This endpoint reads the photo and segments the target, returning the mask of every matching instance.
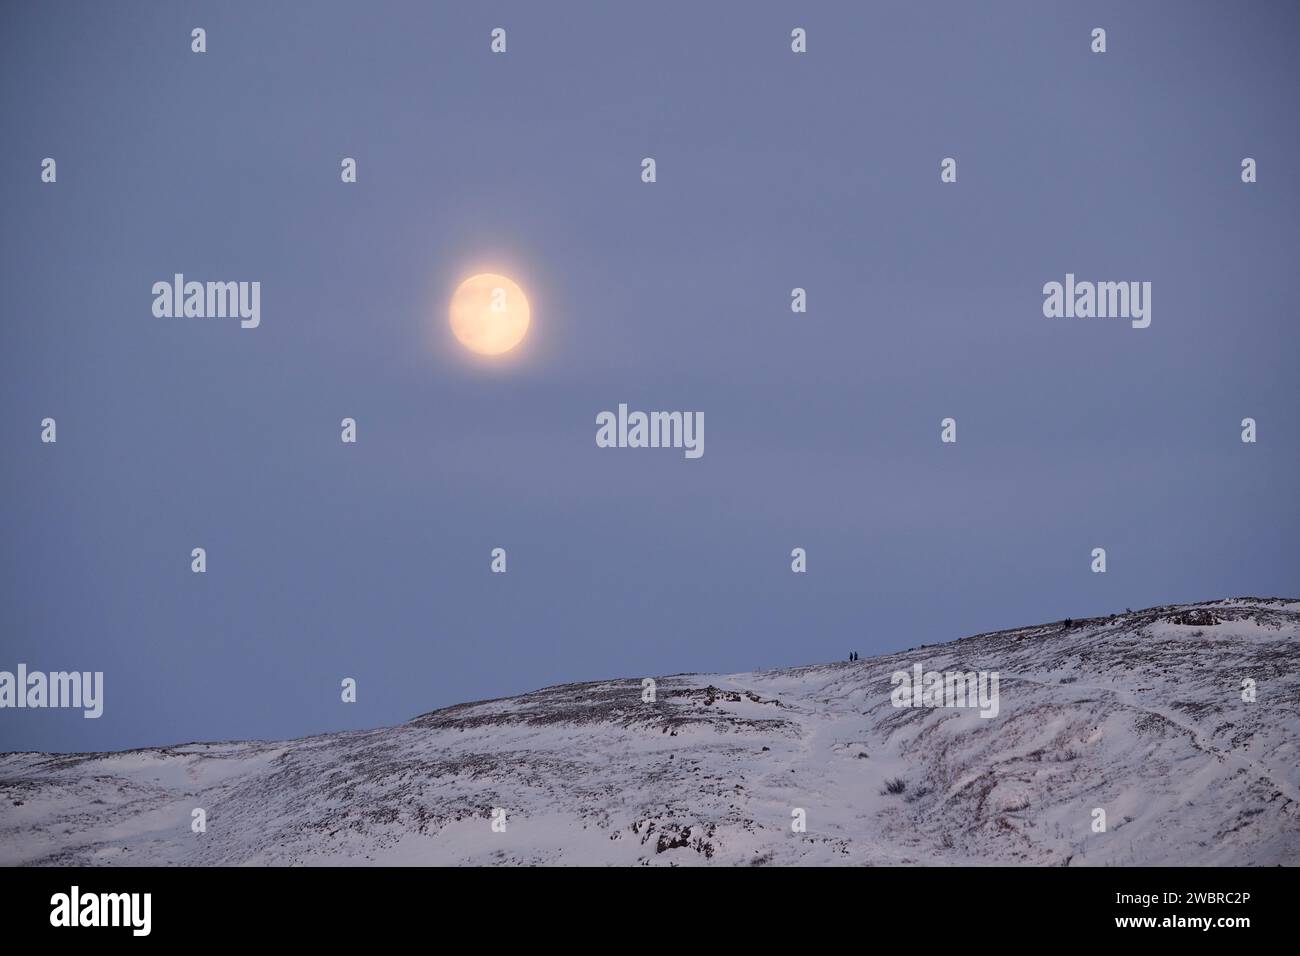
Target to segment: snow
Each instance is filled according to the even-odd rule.
[[[1011,630],[859,661],[751,673],[659,676],[655,704],[641,702],[641,677],[548,688],[514,698],[445,708],[396,727],[278,742],[197,744],[106,754],[0,754],[0,864],[177,865],[499,865],[907,865],[1267,865],[1300,863],[1299,653],[1300,601],[1240,598]],[[998,671],[1001,701],[995,719],[964,709],[892,707],[890,675],[918,663],[929,670]],[[191,833],[191,810],[207,810],[207,832]],[[1257,701],[1242,701],[1242,679],[1257,681]],[[1092,832],[1094,808],[1106,810],[1107,832]],[[806,812],[807,832],[791,831],[794,809]],[[505,832],[492,831],[493,809],[506,810]],[[906,784],[901,794],[886,791],[894,778]]]

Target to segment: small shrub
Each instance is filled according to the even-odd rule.
[[[881,791],[882,795],[886,793],[894,795],[900,794],[904,792],[906,788],[906,783],[901,777],[886,781],[885,789]]]

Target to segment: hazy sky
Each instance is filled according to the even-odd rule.
[[[1300,446],[1297,312],[1300,15],[1293,3],[576,4],[513,4],[4,4],[0,16],[0,196],[4,318],[0,329],[0,669],[104,671],[105,716],[88,721],[77,711],[0,710],[0,749],[94,750],[205,739],[272,738],[394,723],[439,706],[574,681],[838,660],[1040,621],[1226,596],[1300,594]],[[513,276],[530,294],[534,321],[521,355],[497,366],[469,361],[447,332],[446,303],[459,279],[486,268]],[[595,415],[618,406],[704,412],[706,454],[595,447]],[[261,324],[153,317],[151,285],[180,271],[192,280],[261,281]],[[1082,280],[1152,282],[1152,322],[1044,318],[1042,286],[1070,272]],[[508,574],[489,573],[491,548],[507,548]],[[358,183],[339,182],[342,157],[358,159]],[[343,417],[358,419],[358,444],[339,442]],[[341,678],[358,679],[358,703],[340,703]],[[1107,28],[1108,53],[1089,52],[1092,27]],[[940,444],[939,421],[957,419],[958,443]],[[808,574],[790,573],[793,547],[808,549]],[[190,573],[190,550],[207,548],[208,573]],[[808,314],[790,313],[794,286],[808,289]],[[808,53],[790,52],[792,27],[808,29]],[[495,26],[508,30],[508,53],[488,52]],[[1090,573],[1092,548],[1107,548],[1108,573]],[[192,27],[206,27],[208,53],[190,52]],[[57,159],[58,183],[40,183],[42,158]],[[958,182],[941,184],[939,162],[957,159]],[[1258,443],[1240,442],[1244,416],[1258,420]],[[1258,160],[1258,183],[1240,182],[1245,156]],[[44,417],[57,419],[57,444],[40,443]],[[657,183],[640,182],[644,156],[657,159]]]

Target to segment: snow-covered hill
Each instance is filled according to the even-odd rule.
[[[642,678],[552,687],[514,698],[464,704],[426,714],[400,726],[281,742],[194,744],[107,754],[11,754],[0,756],[0,864],[798,864],[1263,865],[1300,863],[1300,600],[1241,598],[991,633],[867,660],[729,675],[657,677],[656,701],[642,702]],[[927,670],[999,672],[999,714],[987,719],[970,709],[894,707],[890,675],[918,664]],[[193,809],[206,810],[207,832],[191,832]],[[505,810],[504,833],[492,829],[493,808]],[[1256,701],[1242,701],[1245,679],[1256,682]],[[1106,832],[1093,832],[1097,808],[1105,811]],[[807,832],[791,828],[801,808]]]

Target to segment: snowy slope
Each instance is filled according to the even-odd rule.
[[[641,702],[641,678],[560,686],[513,698],[465,704],[429,713],[397,727],[272,743],[199,744],[106,754],[0,756],[0,864],[795,864],[1264,865],[1300,863],[1300,601],[1242,598],[1003,631],[861,661],[729,675],[659,677],[655,704]],[[991,720],[964,709],[895,708],[889,676],[919,663],[930,670],[999,671],[1001,711]],[[207,833],[190,832],[194,807],[207,810]],[[1258,700],[1242,702],[1242,679],[1256,680]],[[806,811],[807,832],[791,832],[793,809]],[[1106,811],[1107,832],[1092,832],[1094,807]],[[506,810],[505,832],[492,831],[492,809]],[[904,781],[902,793],[885,792],[891,778]]]

